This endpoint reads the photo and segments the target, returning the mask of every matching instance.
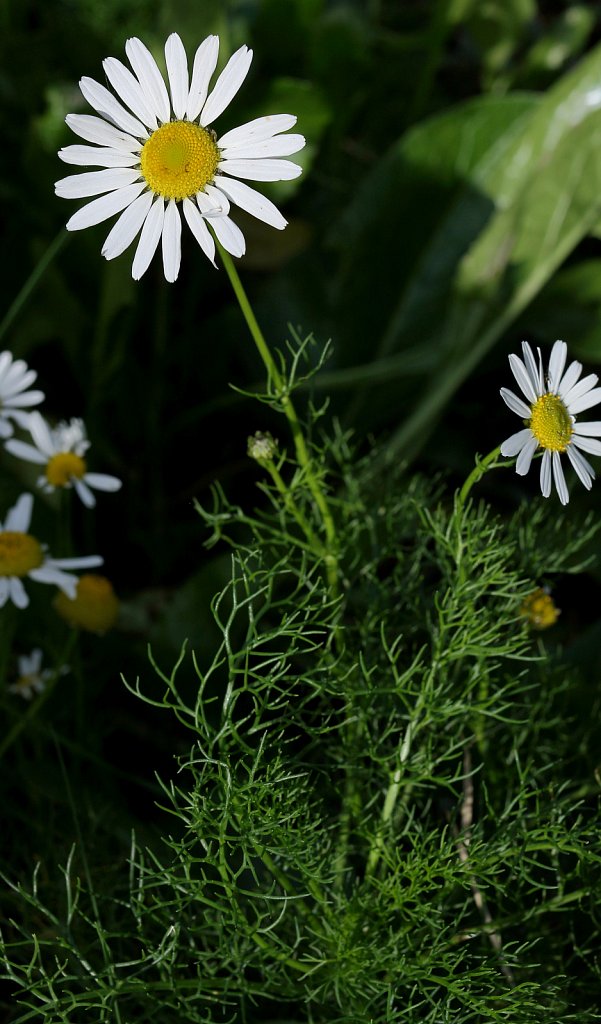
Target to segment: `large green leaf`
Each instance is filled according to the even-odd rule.
[[[496,209],[458,266],[453,295],[440,330],[441,367],[439,373],[405,425],[394,435],[391,446],[405,452],[414,450],[425,437],[429,426],[463,381],[504,332],[513,323],[597,221],[601,206],[601,51],[599,46],[575,69],[550,90],[497,159],[489,160],[478,170],[473,182]]]

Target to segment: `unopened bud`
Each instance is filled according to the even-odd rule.
[[[248,438],[247,454],[261,464],[269,462],[273,460],[277,453],[277,442],[269,432],[263,432],[257,431],[254,435]]]

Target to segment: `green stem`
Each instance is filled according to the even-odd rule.
[[[483,458],[476,456],[476,465],[465,481],[458,495],[458,504],[462,508],[472,488],[489,469],[499,466],[511,465],[514,463],[508,463],[506,459],[502,461],[496,462],[502,448],[499,445]]]
[[[297,506],[289,489],[286,485],[278,469],[272,460],[266,460],[261,463],[270,475],[278,491],[281,495],[287,508],[293,516],[305,534],[309,543],[314,551],[323,550],[322,546],[302,512]]]
[[[327,579],[334,596],[338,596],[338,576],[337,539],[334,521],[311,459],[300,423],[285,380],[280,372],[263,335],[243,287],[231,256],[222,246],[217,243],[221,258],[248,327],[268,374],[268,383],[272,384],[290,427],[299,465],[303,471],[308,487],[320,513],[327,541],[325,559]]]
[[[63,227],[56,236],[34,268],[30,275],[10,306],[0,324],[0,341],[36,287],[48,267],[63,246],[69,234]]]

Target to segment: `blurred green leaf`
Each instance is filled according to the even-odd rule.
[[[496,211],[462,260],[457,275],[454,299],[447,312],[440,342],[447,355],[437,379],[406,425],[396,433],[393,444],[404,449],[424,436],[435,415],[500,336],[517,318],[596,222],[601,208],[601,48],[597,48],[574,70],[549,91],[496,161],[489,161],[474,178],[483,195],[494,201]]]
[[[591,259],[563,269],[552,279],[525,313],[524,319],[525,333],[551,339],[560,338],[569,343],[571,353],[587,362],[601,363],[601,260]]]

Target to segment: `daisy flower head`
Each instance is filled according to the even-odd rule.
[[[40,403],[44,398],[43,392],[36,390],[27,390],[37,377],[37,373],[29,369],[23,360],[14,360],[12,354],[8,351],[2,351],[0,355],[0,439],[9,438],[13,433],[13,426],[11,419],[21,426],[26,426],[28,414],[22,410]]]
[[[85,76],[79,83],[83,96],[99,115],[71,114],[65,119],[70,128],[90,145],[70,145],[58,152],[65,163],[102,168],[69,176],[55,183],[58,196],[74,199],[96,197],[71,217],[66,229],[81,230],[120,214],[106,239],[101,253],[109,260],[121,254],[139,236],[132,266],[132,277],[137,280],[145,273],[161,241],[164,273],[168,282],[176,281],[180,267],[182,215],[205,255],[214,263],[215,245],[213,235],[230,254],[239,257],[245,252],[245,237],[229,215],[230,202],[279,230],[287,223],[275,205],[243,180],[270,181],[293,179],[301,173],[301,166],[285,158],[303,148],[304,136],[287,133],[297,120],[292,114],[276,114],[257,118],[218,137],[212,126],[237,93],[249,70],[253,51],[244,46],[234,53],[210,89],[218,59],[219,37],[211,34],[198,46],[190,72],[186,52],[178,34],[172,33],[165,43],[167,83],[147,46],[138,38],[127,39],[125,50],[131,69],[113,56],[104,60],[103,67],[110,89]]]
[[[35,693],[43,692],[46,683],[55,673],[50,669],[42,669],[42,650],[36,647],[29,655],[18,656],[17,680],[8,687],[9,692],[16,694],[30,701]]]
[[[566,369],[567,345],[562,341],[556,341],[551,352],[547,375],[543,377],[542,358],[539,348],[537,362],[528,343],[522,342],[523,360],[513,353],[509,357],[510,366],[524,398],[503,387],[500,392],[507,406],[524,421],[524,428],[506,439],[501,446],[503,456],[517,457],[516,472],[520,475],[527,475],[535,451],[542,449],[540,472],[540,485],[543,497],[549,497],[553,480],[561,505],[568,504],[569,496],[561,460],[562,453],[566,453],[573,468],[586,489],[590,489],[595,475],[593,468],[582,453],[601,454],[601,421],[576,422],[576,415],[601,402],[601,388],[595,387],[599,378],[594,373],[581,379],[582,365],[573,360]]]
[[[4,523],[0,523],[0,609],[10,600],[20,609],[26,608],[30,602],[22,581],[26,577],[37,582],[55,585],[69,596],[74,597],[78,578],[65,570],[96,567],[104,561],[100,556],[54,559],[47,554],[43,545],[29,532],[33,503],[32,495],[26,493],[21,496],[7,514]]]
[[[90,446],[82,419],[73,418],[70,423],[62,422],[52,429],[38,412],[29,414],[28,425],[34,445],[15,439],[10,439],[5,446],[10,453],[19,458],[44,467],[44,471],[37,481],[38,486],[46,493],[51,493],[58,488],[69,488],[74,487],[83,504],[88,508],[95,507],[96,501],[91,489],[109,492],[120,490],[121,481],[111,475],[88,472],[84,456]]]

